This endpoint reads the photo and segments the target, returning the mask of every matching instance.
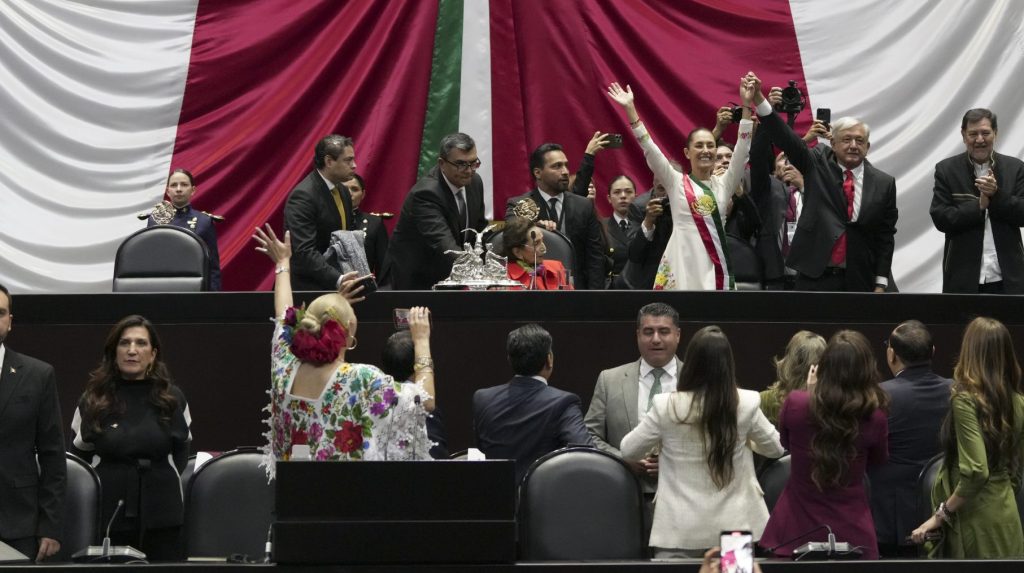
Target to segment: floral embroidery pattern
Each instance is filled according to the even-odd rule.
[[[656,290],[673,290],[676,286],[676,278],[667,258],[663,257],[657,269],[653,288]]]
[[[268,476],[273,477],[275,460],[289,460],[294,445],[307,445],[312,459],[320,461],[369,459],[376,460],[426,459],[431,445],[426,435],[425,422],[426,412],[421,404],[432,397],[419,384],[397,382],[373,366],[348,363],[341,365],[318,398],[312,399],[289,394],[292,381],[301,363],[290,351],[289,334],[278,319],[272,346],[271,388],[269,392],[267,443],[264,450]]]

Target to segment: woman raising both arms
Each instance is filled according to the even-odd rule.
[[[733,290],[734,282],[731,272],[725,232],[725,209],[733,193],[737,191],[747,161],[752,127],[750,109],[754,95],[760,88],[760,82],[751,72],[740,81],[740,95],[744,104],[743,118],[739,126],[738,140],[731,163],[723,175],[713,175],[717,146],[710,129],[697,128],[689,133],[684,154],[691,164],[691,172],[682,177],[670,165],[669,160],[654,142],[636,111],[633,92],[628,84],[624,90],[617,82],[608,87],[608,95],[625,109],[635,136],[643,149],[649,166],[656,179],[663,182],[667,190],[674,228],[656,274],[654,288],[669,290]],[[642,228],[640,232],[653,233],[652,229]]]

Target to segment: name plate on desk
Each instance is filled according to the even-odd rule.
[[[515,557],[515,496],[514,463],[505,459],[476,462],[442,460],[418,462],[280,462],[276,470],[276,517],[273,534],[273,560],[278,563],[310,564],[349,563],[512,563]]]

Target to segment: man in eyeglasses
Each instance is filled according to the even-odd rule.
[[[290,231],[293,249],[290,268],[292,290],[334,290],[340,287],[341,271],[328,263],[324,254],[329,248],[332,231],[355,229],[352,202],[349,191],[343,183],[353,177],[356,167],[352,138],[332,134],[321,139],[314,149],[314,169],[291,191],[285,205],[284,218],[285,229]]]
[[[389,266],[395,290],[426,290],[450,275],[454,256],[444,253],[449,250],[462,250],[463,243],[475,241],[475,234],[470,229],[480,232],[488,225],[484,212],[483,181],[476,172],[481,164],[472,137],[463,133],[453,133],[442,138],[437,166],[417,181],[405,198],[389,247]]]

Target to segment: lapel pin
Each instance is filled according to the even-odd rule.
[[[15,367],[10,367],[10,374],[16,374],[16,372],[17,372]]]

